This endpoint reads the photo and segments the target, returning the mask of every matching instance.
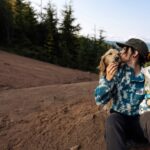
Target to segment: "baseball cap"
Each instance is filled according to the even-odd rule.
[[[124,43],[116,42],[117,45],[122,48],[123,47],[129,47],[133,48],[133,49],[138,51],[141,58],[141,60],[142,58],[144,62],[147,61],[147,57],[149,53],[149,52],[148,48],[146,44],[143,40],[135,38],[132,38],[130,39]]]

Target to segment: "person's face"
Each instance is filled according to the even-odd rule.
[[[132,48],[128,47],[123,47],[120,52],[121,61],[125,63],[129,62],[132,54],[133,54]]]

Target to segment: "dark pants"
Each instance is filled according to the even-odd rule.
[[[131,116],[133,117],[123,115],[115,112],[112,112],[108,118],[107,117],[106,124],[105,138],[106,140],[107,150],[127,150],[127,141],[130,139],[134,140],[136,142],[145,142],[149,141],[150,143],[150,112],[144,113],[143,115],[139,116]]]

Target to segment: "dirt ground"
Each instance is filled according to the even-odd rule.
[[[0,90],[5,89],[13,89],[33,87],[46,85],[59,84],[66,84],[79,82],[90,81],[96,81],[98,78],[98,76],[89,72],[85,72],[77,70],[71,69],[66,68],[43,62],[12,54],[4,52],[5,51],[0,51]]]
[[[106,112],[98,111],[94,99],[94,89],[98,83],[98,75],[86,72],[65,68],[42,62],[0,51],[0,150],[106,150],[103,136],[104,134],[104,125],[106,116]],[[149,148],[142,148],[138,150],[149,150]]]

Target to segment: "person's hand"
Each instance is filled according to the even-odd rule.
[[[112,79],[116,73],[118,69],[118,64],[116,63],[112,63],[108,65],[106,69],[106,78],[108,81],[112,80]]]
[[[147,105],[150,106],[150,99],[147,100]]]

